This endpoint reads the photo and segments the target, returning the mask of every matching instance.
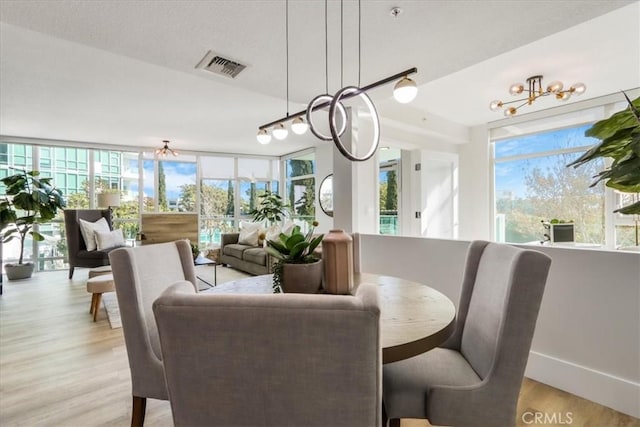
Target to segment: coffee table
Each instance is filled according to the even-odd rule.
[[[212,265],[214,270],[214,279],[213,284],[199,276],[196,276],[197,278],[206,284],[211,287],[215,287],[217,284],[217,262],[201,255],[198,255],[194,260],[194,266],[205,265]]]
[[[354,294],[361,283],[372,283],[378,285],[381,311],[381,339],[383,350],[383,363],[390,363],[406,359],[428,351],[443,343],[453,333],[456,310],[452,301],[443,294],[427,285],[394,277],[374,274],[359,273],[354,275]],[[261,275],[225,283],[204,291],[204,293],[238,293],[259,294],[272,292],[272,275]]]

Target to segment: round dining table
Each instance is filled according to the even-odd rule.
[[[357,272],[354,276],[354,287],[351,293],[355,294],[359,284],[370,283],[378,285],[380,302],[381,320],[381,336],[383,363],[390,363],[406,359],[428,351],[443,343],[453,332],[455,321],[455,307],[451,300],[440,292],[424,284],[389,276]],[[204,291],[204,293],[238,293],[255,294],[272,293],[272,275],[261,275],[224,283]]]

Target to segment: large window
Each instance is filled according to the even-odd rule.
[[[517,243],[541,241],[545,232],[542,222],[554,219],[575,222],[575,242],[603,244],[605,239],[604,226],[604,186],[600,184],[594,187],[590,187],[594,175],[604,167],[603,163],[593,162],[578,168],[569,168],[565,166],[578,157],[598,141],[583,135],[590,125],[574,127],[497,141],[494,145],[495,161],[494,169],[495,183],[496,240]]]
[[[178,157],[165,158],[156,156],[153,152],[131,152],[80,147],[70,147],[0,143],[0,178],[13,174],[12,168],[40,170],[43,176],[52,177],[54,185],[62,190],[68,208],[82,209],[97,208],[97,194],[104,192],[116,192],[120,194],[120,206],[112,206],[114,228],[122,229],[125,237],[132,244],[139,230],[140,212],[191,212],[200,214],[200,245],[203,249],[220,242],[221,234],[237,230],[238,220],[251,217],[250,212],[259,204],[259,196],[267,191],[280,192],[280,186],[278,181],[280,160],[275,158],[224,156],[199,156],[180,153]],[[39,270],[68,268],[64,261],[67,252],[63,216],[61,211],[57,219],[50,223],[37,225],[46,240],[36,243],[29,238],[26,243],[25,258],[30,261],[37,260]],[[314,218],[313,201],[314,184],[312,154],[290,163],[294,201],[299,217]],[[19,248],[16,244],[3,245],[3,262],[17,261]],[[0,184],[0,196],[5,191]],[[304,198],[308,191],[312,198]]]
[[[399,189],[400,171],[400,165],[401,149],[387,149],[380,153],[381,160],[379,166],[379,228],[380,234],[387,234],[396,235],[400,233],[398,209],[400,193]]]
[[[122,229],[126,238],[134,239],[138,228],[138,194],[137,190],[138,174],[138,153],[132,153],[108,150],[95,150],[77,147],[40,146],[0,143],[0,178],[14,173],[11,168],[39,170],[44,177],[52,177],[54,185],[62,191],[68,208],[84,209],[98,207],[89,195],[106,191],[121,193],[121,205],[113,208],[114,227]],[[34,226],[46,238],[40,242],[35,242],[29,237],[25,244],[25,257],[31,262],[36,262],[38,270],[62,269],[67,267],[64,261],[67,252],[66,237],[62,212],[60,211],[57,218],[51,222]],[[3,261],[8,262],[15,261],[19,255],[19,247],[12,242],[3,247]],[[4,195],[4,188],[0,192]]]
[[[277,161],[260,158],[227,157],[201,156],[200,161],[200,243],[203,248],[220,243],[221,234],[236,230],[240,219],[252,219],[251,211],[259,204],[259,196],[268,191],[278,192],[277,173]]]
[[[288,204],[292,207],[293,215],[293,219],[301,222],[307,222],[315,220],[315,157],[314,152],[302,155],[292,157],[285,160],[286,182],[286,199]]]

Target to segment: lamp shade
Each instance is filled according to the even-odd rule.
[[[120,193],[101,193],[97,195],[97,203],[98,207],[116,207],[120,206]]]

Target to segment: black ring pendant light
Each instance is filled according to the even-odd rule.
[[[365,161],[371,158],[376,152],[379,145],[380,135],[380,124],[376,109],[370,97],[366,94],[367,90],[389,83],[400,78],[409,82],[413,85],[415,94],[415,83],[406,77],[411,74],[417,73],[417,68],[412,68],[363,87],[353,86],[346,86],[339,90],[332,96],[328,94],[328,42],[327,19],[327,0],[325,0],[325,75],[326,92],[313,98],[305,110],[291,114],[287,111],[287,117],[259,126],[258,140],[268,134],[267,129],[272,126],[276,129],[283,127],[283,123],[293,118],[301,121],[302,115],[306,116],[307,123],[313,135],[324,141],[333,141],[342,155],[352,161]],[[368,149],[364,155],[358,155],[356,150],[347,148],[340,138],[345,132],[348,121],[348,110],[344,105],[342,101],[359,96],[368,109],[372,120],[373,132],[371,143]],[[312,113],[320,109],[325,109],[329,106],[329,125],[331,136],[321,133],[316,127],[312,119]],[[360,58],[361,8],[358,0],[358,86],[360,83]],[[341,84],[343,69],[342,63],[343,41],[342,29],[343,13],[343,0],[341,0]],[[288,111],[288,89],[287,91],[287,109]],[[288,0],[286,4],[288,16]],[[340,117],[340,123],[338,123],[338,113]],[[361,141],[356,141],[360,145]]]

